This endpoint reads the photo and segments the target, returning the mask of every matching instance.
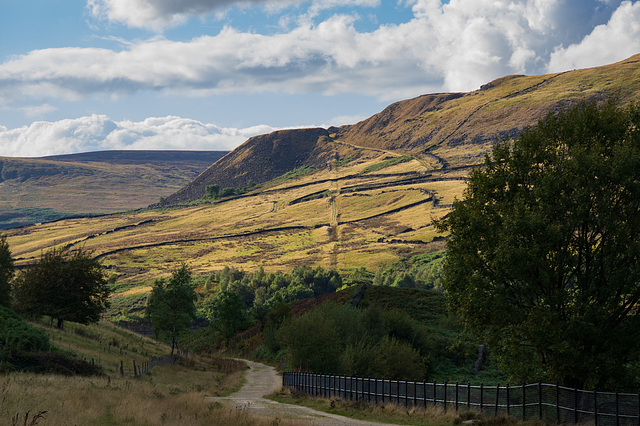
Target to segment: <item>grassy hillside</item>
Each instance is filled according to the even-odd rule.
[[[538,119],[551,112],[582,99],[602,99],[616,97],[623,103],[640,101],[640,54],[623,61],[607,66],[539,76],[507,76],[488,83],[478,90],[466,93],[430,94],[392,104],[382,112],[353,125],[323,129],[300,129],[276,132],[252,138],[178,193],[167,198],[163,205],[173,205],[190,201],[203,195],[207,185],[216,184],[221,186],[244,187],[250,182],[263,183],[287,171],[306,166],[323,167],[328,161],[367,158],[374,149],[379,153],[411,154],[433,168],[451,168],[479,164],[496,140],[517,135],[524,127],[536,124]]]
[[[39,158],[0,158],[0,228],[5,228],[46,221],[72,215],[109,213],[145,207],[178,190],[223,156],[226,152],[116,151],[101,152]]]
[[[640,56],[610,66],[537,77],[509,76],[490,83],[478,91],[464,94],[428,95],[395,104],[376,116],[355,125],[338,128],[283,131],[250,139],[168,200],[179,198],[183,205],[109,215],[104,217],[72,219],[8,230],[9,242],[19,267],[34,261],[44,249],[59,246],[82,246],[93,251],[122,283],[141,283],[165,276],[182,262],[188,262],[196,275],[207,274],[227,266],[254,270],[262,266],[266,271],[287,270],[298,264],[348,271],[363,267],[376,271],[404,257],[444,250],[444,242],[431,223],[449,212],[456,197],[461,197],[468,172],[488,150],[497,137],[512,134],[536,120],[539,115],[581,98],[617,96],[623,102],[636,101],[640,92]],[[203,198],[207,184],[219,183],[221,189],[236,182],[243,184],[242,194],[217,199]],[[81,203],[92,198],[92,186],[73,187],[69,178],[65,184]],[[87,163],[70,162],[66,166],[87,167]],[[102,191],[102,204],[108,205],[108,196]],[[28,179],[18,187],[27,188]],[[123,168],[140,166],[125,164]]]
[[[235,411],[213,401],[207,397],[226,395],[240,386],[244,364],[231,360],[191,355],[177,365],[156,366],[150,373],[142,377],[133,378],[133,361],[139,366],[154,356],[166,355],[170,350],[165,346],[104,323],[87,326],[70,323],[62,330],[51,328],[42,323],[34,323],[36,327],[44,331],[57,349],[71,356],[101,365],[104,375],[86,377],[48,374],[39,374],[14,372],[2,375],[2,403],[0,407],[0,424],[87,425],[110,425],[133,424],[157,425],[166,424],[195,425],[226,424],[247,424],[252,425],[271,424],[270,421],[253,418],[241,411]],[[123,374],[119,371],[122,362]]]
[[[411,254],[442,249],[443,245],[430,221],[447,213],[455,196],[461,192],[465,184],[462,172],[429,171],[419,160],[389,162],[390,154],[372,151],[370,160],[355,160],[341,166],[333,165],[295,179],[281,180],[242,195],[176,209],[159,209],[115,214],[96,218],[78,218],[20,228],[7,231],[9,244],[19,266],[27,264],[39,257],[41,250],[56,246],[82,246],[95,252],[112,273],[117,274],[121,282],[140,282],[166,275],[184,260],[191,265],[195,275],[222,269],[225,265],[252,270],[262,266],[268,271],[289,269],[297,264],[319,265],[329,269],[348,269],[364,266],[373,269]],[[371,167],[380,164],[387,167]]]

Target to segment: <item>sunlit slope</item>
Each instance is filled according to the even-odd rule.
[[[56,219],[62,217],[81,214],[109,213],[145,207],[158,201],[160,197],[170,195],[191,181],[214,162],[223,156],[224,152],[144,151],[104,151],[99,152],[40,158],[14,158],[0,157],[0,228],[10,227]]]
[[[303,166],[320,167],[333,160],[357,158],[368,153],[364,148],[415,155],[426,165],[449,168],[479,164],[497,140],[515,136],[527,126],[534,125],[545,115],[583,99],[618,98],[622,104],[640,101],[640,54],[621,62],[601,67],[537,76],[507,76],[488,83],[478,90],[464,93],[430,94],[392,104],[383,111],[356,124],[326,129],[297,129],[278,131],[250,139],[188,185],[165,200],[165,206],[183,203],[202,197],[208,185],[217,184],[221,187],[243,187],[251,183],[262,183],[286,172]]]
[[[343,126],[335,131],[333,138],[351,144],[393,150],[397,152],[428,153],[440,158],[444,167],[477,164],[497,139],[516,136],[525,126],[535,125],[541,116],[583,99],[594,99],[617,98],[621,103],[638,102],[640,98],[640,54],[626,60],[606,66],[538,76],[505,76],[485,85],[480,89],[469,93],[437,94],[427,95],[393,104],[380,113],[352,126]]]
[[[454,197],[462,192],[465,182],[462,172],[452,173],[430,170],[416,159],[405,159],[402,163],[385,167],[394,156],[372,150],[367,161],[362,159],[339,166],[335,164],[298,179],[285,181],[230,200],[181,208],[124,213],[96,218],[73,219],[9,230],[9,241],[18,265],[25,265],[37,258],[43,249],[58,246],[84,247],[93,251],[112,272],[119,275],[121,281],[142,281],[166,275],[182,262],[188,263],[196,274],[219,270],[226,265],[252,269],[262,266],[267,270],[287,270],[297,264],[317,265],[334,269],[365,267],[374,268],[413,253],[443,249],[443,244],[431,224],[432,219],[440,217],[448,212]]]

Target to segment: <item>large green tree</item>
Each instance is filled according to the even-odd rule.
[[[191,325],[196,317],[195,301],[197,296],[191,282],[191,272],[188,266],[183,264],[179,269],[174,270],[168,282],[164,280],[156,280],[151,293],[148,299],[145,314],[147,319],[152,322],[154,332],[158,335],[162,332],[170,332],[172,347],[172,356],[177,347],[179,335]]]
[[[8,307],[11,303],[11,285],[10,283],[14,275],[14,265],[11,252],[8,243],[6,239],[6,235],[2,235],[0,238],[0,306]]]
[[[42,316],[49,316],[52,321],[56,319],[58,328],[63,328],[64,320],[86,324],[97,322],[109,305],[109,298],[110,292],[106,275],[99,262],[92,257],[92,253],[81,248],[74,251],[64,248],[54,248],[43,253],[38,261],[30,267],[21,271],[14,281],[14,306],[16,310],[27,315]]]
[[[638,377],[634,364],[640,360],[640,127],[640,110],[634,106],[623,108],[610,101],[599,104],[587,102],[541,119],[536,127],[527,129],[516,140],[499,142],[483,166],[472,172],[462,201],[456,203],[454,212],[436,224],[439,230],[451,232],[444,269],[445,289],[451,305],[461,316],[468,330],[482,343],[486,342],[514,378],[525,380],[551,380],[566,385],[608,387],[621,386]]]

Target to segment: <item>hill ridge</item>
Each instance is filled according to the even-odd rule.
[[[251,183],[261,184],[301,166],[321,168],[341,159],[365,157],[367,149],[388,151],[398,155],[408,154],[435,162],[434,169],[478,165],[497,140],[515,136],[527,126],[535,125],[540,117],[583,99],[602,99],[616,97],[623,103],[638,102],[640,95],[640,54],[610,65],[533,76],[511,75],[500,77],[470,92],[424,94],[417,97],[392,103],[380,112],[355,124],[338,127],[282,130],[251,138],[224,157],[183,188],[155,206],[169,206],[191,202],[204,196],[207,185],[217,184],[221,187],[243,187]]]

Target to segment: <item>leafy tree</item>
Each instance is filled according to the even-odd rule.
[[[450,231],[444,270],[446,291],[452,307],[460,313],[467,328],[480,342],[486,342],[513,377],[522,380],[549,380],[572,386],[595,386],[602,388],[622,385],[630,378],[630,363],[640,358],[640,146],[640,110],[634,106],[623,109],[611,101],[600,105],[585,102],[539,121],[537,127],[526,129],[517,140],[499,142],[482,167],[472,171],[463,201],[455,203],[455,211],[435,225],[442,231]]]
[[[248,322],[245,305],[241,297],[237,294],[230,291],[220,291],[216,296],[213,303],[213,319],[212,326],[225,340],[227,344],[236,333],[248,326]]]
[[[191,285],[191,272],[188,266],[183,264],[180,268],[173,271],[171,279],[167,282],[163,280],[156,280],[147,302],[145,317],[152,322],[153,328],[157,337],[163,330],[171,334],[172,356],[177,347],[179,335],[191,325],[196,317],[196,310],[195,306],[196,294],[194,289]]]
[[[10,283],[14,275],[14,265],[10,249],[6,239],[6,235],[2,235],[0,238],[0,306],[9,307],[11,300],[11,287]]]
[[[81,249],[74,251],[64,248],[55,248],[42,254],[40,260],[33,266],[20,272],[14,281],[14,306],[16,310],[27,315],[38,316],[44,315],[56,320],[58,328],[62,328],[64,320],[86,324],[96,322],[100,319],[100,315],[108,308],[110,291],[107,285],[107,278],[99,262],[92,257],[92,253]]]
[[[213,199],[217,199],[220,191],[220,186],[217,184],[213,184],[211,185],[207,185],[206,188],[206,196]]]

